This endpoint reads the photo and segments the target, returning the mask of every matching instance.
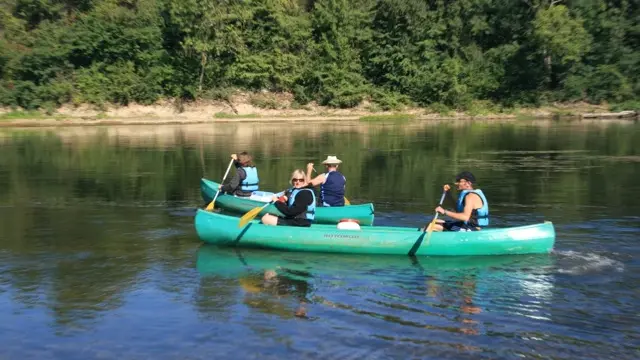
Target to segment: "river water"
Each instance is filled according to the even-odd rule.
[[[640,125],[636,122],[596,121],[560,121],[460,122],[365,124],[356,122],[264,124],[230,123],[186,126],[72,127],[53,129],[3,129],[0,136],[0,358],[12,359],[221,359],[225,358],[396,359],[507,359],[518,358],[571,359],[640,359]],[[547,255],[452,258],[285,253],[260,250],[235,250],[203,246],[192,227],[196,207],[204,205],[198,189],[201,176],[220,181],[231,153],[245,150],[254,153],[263,189],[273,190],[285,187],[291,171],[335,154],[344,161],[341,169],[347,178],[347,197],[354,203],[373,201],[378,225],[419,226],[430,220],[444,183],[451,183],[457,171],[472,170],[489,199],[495,226],[512,226],[548,220],[554,222],[557,233],[555,251]]]

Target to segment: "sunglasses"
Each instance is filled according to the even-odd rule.
[[[304,182],[305,180],[306,179],[301,179],[295,178],[291,180],[293,181],[291,182]]]

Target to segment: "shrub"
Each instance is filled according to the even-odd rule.
[[[282,108],[278,101],[276,97],[272,94],[252,94],[249,99],[249,102],[254,106],[264,109],[277,109]]]

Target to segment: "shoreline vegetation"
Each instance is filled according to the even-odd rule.
[[[269,94],[274,100],[269,108],[258,106],[251,99],[255,94],[241,94],[227,101],[197,101],[176,105],[176,100],[159,101],[152,105],[130,104],[126,106],[116,105],[96,107],[88,104],[79,106],[63,106],[54,111],[0,108],[0,127],[36,127],[71,126],[120,125],[146,125],[216,123],[227,122],[287,122],[306,121],[323,122],[342,121],[379,122],[398,122],[432,120],[444,121],[469,120],[494,120],[577,119],[617,119],[638,120],[640,112],[631,110],[613,111],[607,105],[594,105],[585,103],[565,104],[555,104],[551,106],[528,108],[487,109],[479,109],[473,112],[468,111],[464,112],[416,107],[407,107],[393,111],[380,111],[365,102],[356,107],[347,109],[338,109],[311,103],[302,108],[294,105],[286,99],[286,95]]]
[[[224,0],[6,0],[0,10],[0,88],[1,126],[34,126],[108,124],[120,123],[139,124],[251,121],[291,121],[304,120],[409,121],[413,119],[443,119],[635,117],[640,109],[640,6],[632,0],[535,0],[517,1],[495,0]]]

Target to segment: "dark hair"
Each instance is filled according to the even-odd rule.
[[[244,151],[238,154],[238,162],[244,166],[248,166],[253,167],[254,165],[252,161],[252,157],[248,152]]]
[[[476,180],[474,176],[471,172],[467,171],[463,171],[456,176],[456,182],[457,182],[463,179],[469,182],[474,183],[476,182]]]

